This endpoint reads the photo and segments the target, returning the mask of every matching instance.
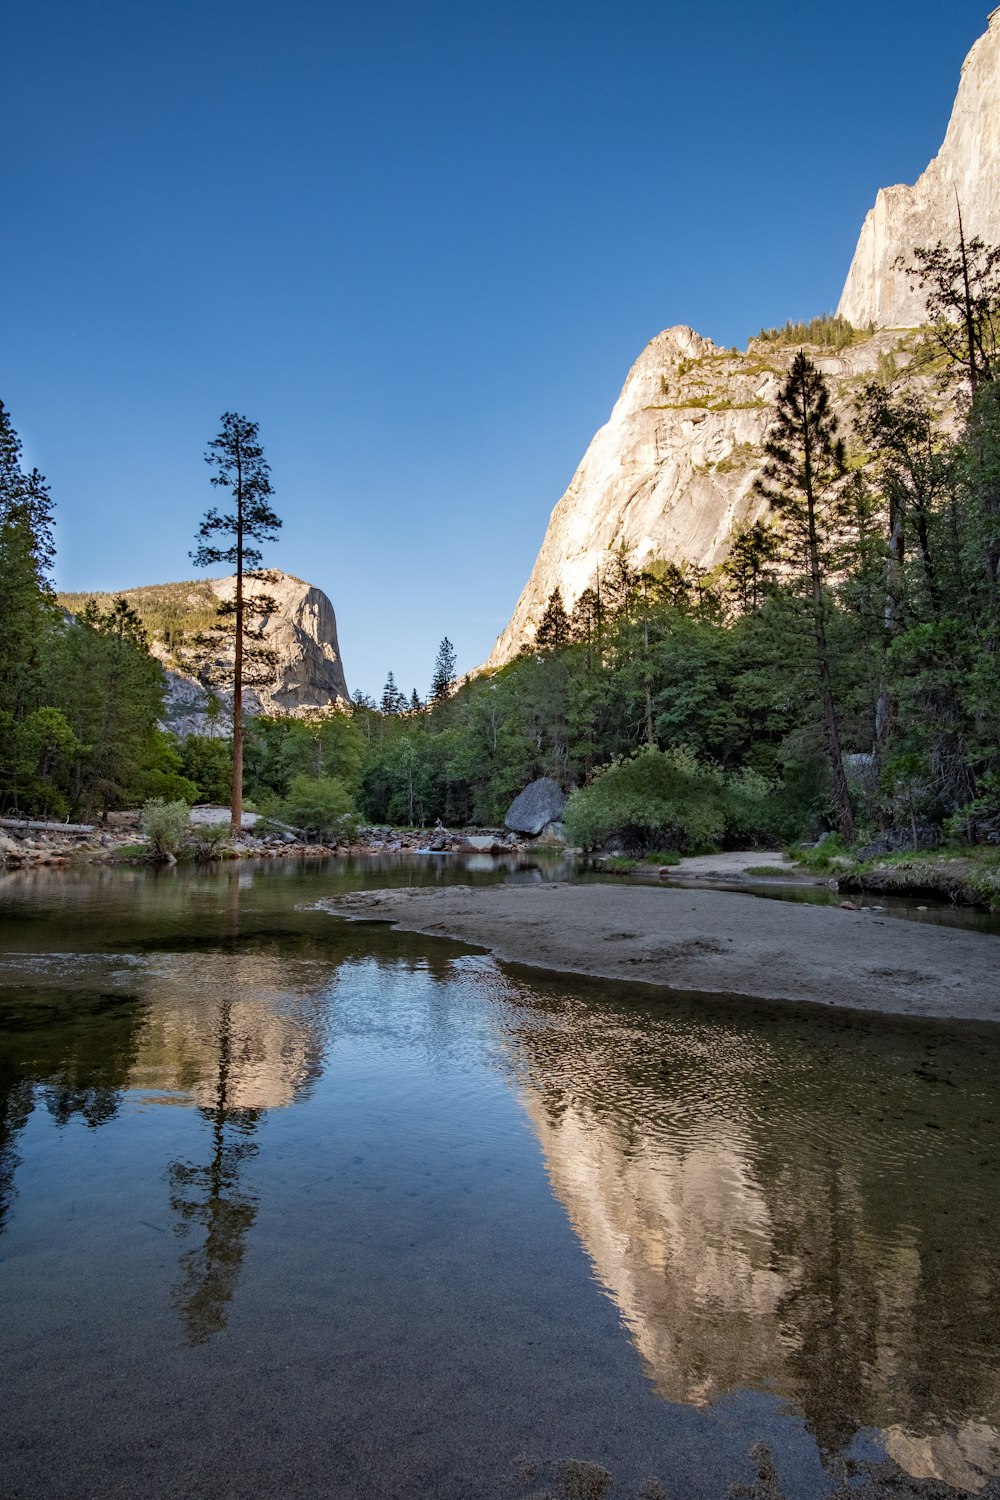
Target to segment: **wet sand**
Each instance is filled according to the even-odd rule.
[[[569,973],[695,991],[846,1007],[871,1012],[951,1020],[1000,1021],[1000,937],[904,921],[880,913],[767,901],[747,895],[696,889],[633,887],[620,884],[418,888],[347,893],[319,903],[335,915],[388,921],[403,931],[450,937],[489,949],[498,959]]]

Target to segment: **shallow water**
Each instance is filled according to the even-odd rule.
[[[890,1452],[908,1472],[972,1488],[1000,1469],[1000,1272],[997,1268],[1000,1040],[991,1031],[895,1022],[539,976],[444,943],[329,917],[311,904],[347,886],[542,877],[517,865],[388,857],[351,864],[228,867],[217,872],[106,870],[8,874],[0,886],[0,1491],[2,1496],[479,1496],[535,1494],[546,1480],[523,1465],[575,1458],[607,1465],[622,1496],[655,1474],[672,1496],[724,1497],[729,1481],[750,1479],[749,1444],[767,1440],[790,1498],[826,1494],[838,1455]]]

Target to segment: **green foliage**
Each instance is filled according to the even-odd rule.
[[[681,857],[675,850],[656,850],[646,853],[643,857],[643,863],[668,867],[675,867],[681,863]]]
[[[207,580],[192,581],[146,586],[126,590],[117,595],[103,592],[61,592],[56,596],[57,604],[77,616],[92,602],[102,612],[107,612],[116,597],[124,597],[137,615],[146,634],[151,640],[162,642],[174,663],[181,664],[192,645],[218,625],[218,599]]]
[[[197,792],[194,801],[225,805],[229,801],[232,774],[231,745],[229,740],[188,734],[178,747],[181,774],[196,786]],[[260,721],[255,721],[251,734],[255,732]]]
[[[440,703],[447,699],[451,694],[456,671],[456,654],[453,645],[446,636],[440,644],[435,662],[429,696],[431,702]]]
[[[232,832],[230,823],[200,823],[189,826],[186,843],[197,861],[208,862],[226,857],[232,853]],[[259,823],[255,828],[255,833],[259,833],[261,829]]]
[[[833,835],[824,838],[818,845],[793,844],[785,852],[798,865],[811,873],[828,874],[838,867],[842,869],[853,860],[839,836]]]
[[[589,850],[620,839],[628,849],[641,850],[666,844],[685,852],[715,847],[726,832],[725,781],[719,771],[700,764],[690,752],[682,750],[664,751],[646,747],[628,759],[612,763],[597,774],[590,785],[572,792],[562,817],[572,841]]]
[[[308,837],[329,841],[352,838],[357,826],[353,798],[345,782],[337,776],[312,777],[301,773],[293,776],[288,795],[281,805],[281,818],[292,826],[301,829]]]
[[[152,798],[143,805],[141,817],[141,829],[150,841],[155,858],[162,860],[177,856],[184,842],[188,824],[188,804],[182,801],[165,802],[162,798]]]
[[[860,335],[849,321],[839,315],[827,314],[804,322],[789,321],[782,327],[762,328],[757,336],[759,342],[781,346],[799,347],[806,345],[828,349],[838,350],[851,346]]]

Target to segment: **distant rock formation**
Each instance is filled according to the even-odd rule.
[[[232,698],[224,685],[231,681],[234,653],[233,639],[212,629],[218,604],[233,599],[235,577],[150,586],[120,591],[138,611],[151,638],[151,652],[162,662],[167,679],[164,726],[179,734],[227,735]],[[334,608],[322,589],[275,569],[266,584],[252,584],[254,591],[270,595],[279,607],[263,620],[262,645],[276,657],[266,681],[245,689],[243,702],[248,713],[306,715],[348,702],[349,694],[340,653]],[[63,602],[75,610],[90,596],[106,607],[112,595],[62,595]],[[251,616],[247,623],[255,629],[262,621]]]
[[[510,621],[485,664],[486,671],[500,667],[531,643],[548,599],[557,586],[568,610],[616,550],[623,548],[634,566],[647,566],[657,558],[710,569],[726,558],[733,529],[756,520],[767,506],[753,491],[753,483],[762,466],[761,446],[773,417],[774,403],[797,349],[797,342],[752,340],[746,352],[723,349],[683,325],[654,337],[633,366],[607,423],[595,435],[565,494],[555,506],[536,562]],[[830,381],[834,408],[846,422],[860,377],[874,375],[888,360],[901,369],[912,359],[911,339],[887,332],[862,336],[843,350],[810,347],[808,352]]]
[[[1000,7],[991,13],[987,32],[974,44],[966,60],[942,149],[913,186],[898,185],[881,189],[865,221],[837,311],[857,327],[911,327],[922,321],[924,314],[920,293],[912,287],[904,271],[894,265],[899,256],[909,263],[914,247],[957,243],[957,206],[960,202],[966,235],[994,244],[1000,242],[1000,98]]]

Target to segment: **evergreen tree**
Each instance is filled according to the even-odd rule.
[[[5,407],[0,401],[0,708],[19,720],[36,705],[39,672],[56,619],[49,575],[54,555],[52,532],[52,503],[43,477],[35,470],[26,475],[21,468],[22,446]]]
[[[424,706],[415,687],[411,691],[409,708],[412,713],[417,713],[421,712]]]
[[[231,605],[222,605],[222,611],[233,614],[235,630],[235,657],[233,677],[233,759],[231,815],[233,833],[239,836],[242,826],[243,770],[243,691],[248,617],[255,617],[260,623],[251,632],[259,640],[267,614],[273,611],[275,602],[266,595],[250,595],[245,588],[248,581],[267,582],[270,576],[261,570],[262,555],[258,543],[273,541],[282,522],[270,505],[272,490],[269,467],[259,440],[259,425],[230,411],[223,415],[221,432],[209,444],[204,460],[213,470],[212,485],[230,492],[231,509],[221,513],[215,506],[209,509],[199,529],[199,544],[191,556],[197,567],[210,567],[224,563],[235,570],[235,593]],[[229,540],[221,546],[214,539],[220,536]],[[257,663],[263,665],[262,655],[258,652]]]
[[[914,249],[915,264],[907,266],[904,257],[896,262],[924,292],[928,317],[932,324],[935,341],[966,379],[973,395],[983,383],[998,377],[1000,361],[1000,247],[988,246],[978,237],[966,241],[960,210],[958,217],[959,245],[954,251],[939,241],[935,246]]]
[[[148,639],[137,614],[124,597],[117,597],[105,612],[92,600],[72,625],[63,630],[51,663],[47,695],[59,705],[76,739],[69,790],[73,805],[89,816],[148,794],[149,777],[164,766],[157,737],[157,723],[163,709],[164,677],[160,664],[148,653]]]
[[[837,824],[846,842],[854,842],[854,821],[844,764],[831,669],[831,653],[828,636],[829,582],[844,564],[846,535],[852,518],[845,494],[845,451],[830,404],[826,380],[811,360],[800,349],[778,397],[776,415],[764,448],[767,461],[756,488],[770,503],[778,523],[778,540],[782,559],[793,568],[805,586],[813,636],[815,671]]]
[[[450,696],[456,672],[456,656],[454,647],[446,636],[440,644],[437,655],[428,700],[433,703],[441,703]]]
[[[383,691],[381,701],[381,710],[384,715],[392,715],[400,713],[406,709],[407,703],[406,697],[397,687],[393,672],[389,671]]]
[[[722,569],[725,589],[739,614],[756,613],[763,603],[766,586],[774,577],[775,538],[765,521],[759,521],[735,532],[731,541],[729,555]]]
[[[537,648],[546,650],[565,646],[570,640],[570,621],[565,609],[560,589],[558,585],[549,597],[535,636],[535,644]]]

